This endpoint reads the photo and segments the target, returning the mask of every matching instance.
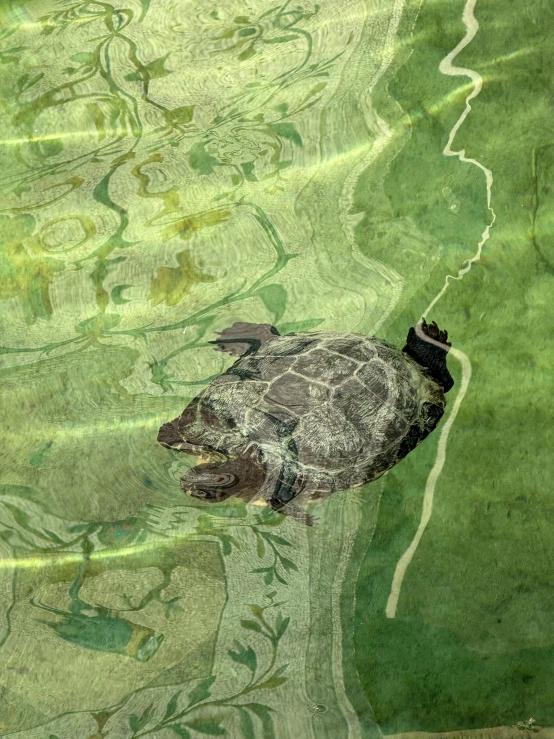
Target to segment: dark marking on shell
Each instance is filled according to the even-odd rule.
[[[393,413],[393,409],[386,404],[375,394],[371,392],[355,377],[344,383],[334,391],[333,399],[337,406],[341,408],[344,414],[355,426],[363,431],[367,439],[373,439],[374,443],[369,445],[370,447],[379,444],[382,432],[382,426]]]
[[[302,356],[295,362],[295,371],[308,377],[313,378],[317,378],[319,382],[333,386],[341,384],[345,380],[353,375],[358,368],[358,364],[345,357],[339,356],[324,349],[315,348]]]
[[[372,346],[369,341],[360,339],[358,336],[356,339],[338,339],[325,341],[324,347],[332,352],[347,356],[350,359],[361,363],[371,361],[376,355],[375,349]]]
[[[401,442],[396,455],[398,460],[402,459],[429,435],[429,434],[437,425],[444,413],[444,409],[441,407],[432,403],[424,402],[421,408],[421,415],[418,422],[413,424],[409,429],[408,433],[404,437]]]
[[[338,463],[343,466],[352,463],[354,456],[359,453],[363,446],[363,440],[355,426],[347,420],[342,412],[326,404],[316,406],[301,418],[295,437],[299,448],[302,462],[308,465],[336,467]]]
[[[306,408],[326,402],[330,394],[329,390],[325,385],[311,381],[307,378],[292,372],[288,372],[272,381],[265,396],[266,401],[284,406],[292,410]]]
[[[357,379],[363,384],[364,388],[372,394],[379,402],[392,405],[395,401],[394,389],[394,377],[390,378],[392,374],[386,364],[381,359],[376,359],[371,362],[362,366],[357,370],[356,375]],[[393,387],[391,387],[391,379],[392,380]]]

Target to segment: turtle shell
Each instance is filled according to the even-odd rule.
[[[266,459],[279,464],[285,457],[309,481],[308,489],[324,493],[344,489],[376,479],[415,447],[436,426],[446,404],[442,390],[423,367],[395,347],[380,339],[351,334],[312,333],[299,335],[275,336],[265,342],[253,353],[238,359],[226,372],[216,379],[189,405],[179,420],[179,433],[188,444],[228,454],[240,454],[250,443],[259,448]]]

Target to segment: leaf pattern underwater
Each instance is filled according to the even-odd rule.
[[[333,623],[327,594],[347,556],[355,530],[326,542],[337,563],[321,573],[323,550],[277,514],[235,503],[206,510],[180,498],[177,482],[188,462],[155,447],[159,422],[224,369],[224,360],[207,345],[212,333],[241,318],[274,322],[282,332],[348,324],[341,307],[347,288],[350,314],[360,324],[374,321],[381,308],[373,290],[336,283],[336,268],[323,267],[322,257],[335,248],[328,223],[312,219],[310,188],[326,177],[316,132],[322,108],[340,86],[346,60],[361,53],[360,17],[369,11],[364,2],[352,5],[348,21],[330,44],[325,30],[337,17],[338,8],[314,3],[179,3],[129,0],[122,6],[106,2],[29,2],[1,11],[0,49],[3,147],[0,183],[5,207],[0,214],[1,386],[14,443],[8,453],[11,473],[0,489],[0,643],[4,659],[1,735],[36,738],[178,736],[311,737],[326,727],[333,737],[346,736],[349,707],[336,688],[341,653],[321,659],[340,623],[308,639],[311,610]],[[368,259],[364,276],[380,274],[381,291],[395,295],[387,267]],[[301,287],[314,274],[323,299],[314,304]],[[338,269],[346,276],[358,257],[349,246]],[[358,517],[358,496],[334,505],[339,521],[345,504]],[[336,229],[337,212],[328,215]]]

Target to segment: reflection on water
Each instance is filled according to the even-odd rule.
[[[456,56],[490,29],[481,50],[513,35],[496,33],[496,24],[530,28],[529,9],[512,17],[476,20],[481,5],[369,0],[322,2],[126,0],[122,2],[18,0],[0,6],[1,204],[0,220],[0,390],[5,433],[0,498],[0,734],[24,739],[122,739],[221,736],[243,739],[359,739],[391,733],[503,725],[533,731],[551,720],[534,708],[550,690],[541,666],[554,639],[544,614],[548,610],[518,585],[504,593],[491,567],[524,528],[511,528],[511,513],[548,487],[540,476],[541,425],[530,410],[540,393],[535,386],[510,438],[511,421],[502,417],[503,442],[493,449],[495,414],[507,406],[503,393],[521,394],[545,363],[537,354],[548,280],[551,143],[544,120],[515,138],[509,130],[490,158],[501,171],[509,142],[536,136],[519,169],[532,171],[530,218],[519,226],[544,273],[537,279],[512,242],[490,257],[492,170],[485,166],[490,125],[462,106],[470,99],[494,106],[478,71],[453,66]],[[431,438],[381,479],[313,503],[318,526],[301,526],[294,501],[299,469],[273,469],[278,511],[254,501],[266,472],[255,455],[223,477],[251,475],[244,498],[222,494],[213,506],[182,493],[179,480],[206,492],[206,462],[195,469],[185,435],[156,442],[157,430],[229,374],[229,358],[209,343],[236,322],[274,327],[280,335],[377,335],[400,350],[425,307],[467,350],[454,347],[452,413]],[[365,414],[347,393],[332,446],[323,448],[330,414],[293,454],[313,453],[323,468],[338,449],[351,462],[353,445],[341,447],[346,424]],[[509,570],[537,574],[537,593],[550,576],[540,569],[549,558],[526,530]],[[303,410],[317,421],[334,376],[324,363],[302,385]],[[442,469],[440,505],[400,591],[392,581],[397,566],[429,521],[426,507]],[[488,525],[502,545],[481,558],[458,551],[482,552],[497,479],[521,496]],[[272,411],[282,432],[299,395],[299,381],[273,385]],[[410,439],[409,452],[438,419],[409,435],[406,409],[414,395],[399,395],[403,413],[389,413],[395,443]],[[520,64],[530,56],[494,46],[492,65]],[[515,338],[496,355],[490,345],[494,322],[506,321],[497,333]],[[509,310],[499,311],[495,284],[514,284]],[[524,304],[529,313],[525,334],[506,317]],[[378,477],[373,474],[342,478],[335,491]],[[378,473],[404,456],[397,447]],[[519,445],[532,440],[533,466]],[[516,118],[503,112],[498,127]],[[454,572],[464,584],[453,591]],[[510,659],[522,649],[515,671]]]

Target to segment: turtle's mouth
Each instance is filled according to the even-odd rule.
[[[195,498],[208,500],[213,501],[217,499],[217,493],[212,490],[191,490],[190,495]]]

